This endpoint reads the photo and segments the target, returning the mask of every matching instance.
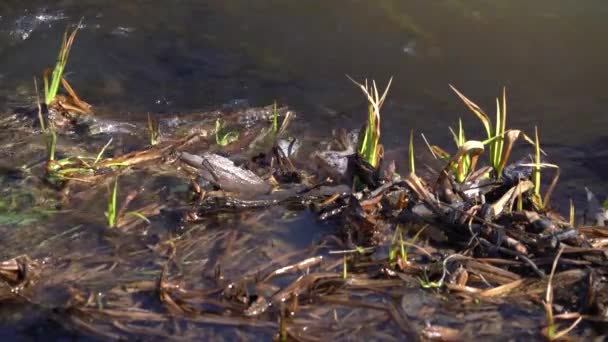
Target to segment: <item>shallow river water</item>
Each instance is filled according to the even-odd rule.
[[[253,106],[267,105],[276,100],[298,112],[297,125],[308,136],[326,139],[334,128],[358,128],[366,115],[364,98],[346,76],[374,79],[383,87],[391,76],[395,77],[382,116],[382,140],[387,150],[401,151],[403,161],[410,128],[427,136],[435,145],[452,146],[448,126],[457,127],[458,117],[463,119],[468,136],[483,139],[482,126],[448,87],[452,84],[493,116],[496,98],[506,85],[509,116],[507,125],[533,135],[535,125],[539,128],[541,142],[551,162],[561,166],[561,177],[554,198],[559,210],[566,213],[570,197],[582,208],[585,203],[585,185],[601,195],[608,194],[608,117],[607,113],[608,47],[605,43],[608,1],[541,0],[532,1],[443,0],[439,1],[287,0],[182,0],[178,1],[146,0],[122,1],[65,0],[61,1],[11,0],[0,2],[0,114],[33,101],[33,77],[54,64],[60,37],[67,25],[83,20],[69,61],[66,76],[79,95],[98,109],[98,114],[112,119],[142,123],[149,112],[162,116],[212,109],[243,100]],[[267,233],[278,240],[290,240],[284,249],[303,248],[322,237],[321,230],[307,214],[298,214],[284,227]],[[11,247],[0,253],[3,260],[45,241],[37,233],[48,228],[55,235],[67,226],[76,227],[86,219],[69,216],[69,220],[57,220],[9,239]],[[2,312],[0,336],[41,338],[44,332],[23,332],[45,319],[24,309],[19,313],[33,317],[31,321]],[[82,237],[76,228],[74,244],[105,253],[104,242]],[[524,312],[508,311],[538,319],[543,312]],[[240,222],[232,228],[245,234],[247,224]],[[68,337],[73,333],[56,329],[57,336]],[[315,225],[310,234],[301,230]],[[525,326],[504,329],[525,330]],[[30,235],[35,242],[24,242]],[[225,338],[236,337],[225,331]],[[420,149],[424,142],[416,137]],[[264,234],[266,227],[255,234]]]
[[[451,144],[447,126],[454,126],[461,116],[469,132],[482,133],[480,125],[447,87],[450,83],[491,113],[502,86],[507,86],[510,125],[532,134],[534,125],[539,125],[541,138],[552,161],[562,166],[562,195],[582,199],[581,187],[587,185],[604,194],[608,189],[602,177],[606,170],[606,102],[605,85],[608,78],[608,49],[603,39],[608,5],[603,1],[511,1],[499,4],[483,0],[405,1],[383,1],[374,5],[366,1],[349,0],[333,1],[179,1],[168,4],[163,1],[65,1],[50,5],[45,1],[5,1],[0,7],[0,94],[8,98],[31,93],[31,77],[54,63],[59,38],[66,25],[82,18],[84,26],[70,60],[68,76],[82,97],[120,118],[141,117],[146,111],[165,113],[217,106],[236,99],[246,99],[252,104],[267,104],[276,99],[297,109],[311,130],[325,136],[333,127],[357,127],[365,114],[359,91],[344,77],[348,74],[358,79],[373,78],[383,85],[392,75],[395,81],[384,111],[383,124],[384,142],[390,149],[402,145],[409,128],[426,134],[435,144]]]

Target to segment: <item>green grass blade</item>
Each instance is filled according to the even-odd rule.
[[[150,113],[147,113],[147,126],[149,135],[150,143],[151,146],[154,146],[158,144],[160,134],[158,122],[155,121],[150,115]]]
[[[68,36],[68,28],[64,33],[58,56],[56,63],[51,76],[51,82],[49,86],[46,74],[45,77],[45,102],[48,106],[53,102],[57,94],[63,75],[65,67],[67,63],[69,54],[75,38],[80,26],[80,22],[73,31]]]
[[[389,81],[382,95],[380,97],[375,81],[373,82],[371,87],[369,87],[367,81],[363,84],[357,82],[348,76],[347,77],[361,89],[365,95],[369,103],[368,112],[368,118],[364,136],[360,139],[361,143],[359,152],[363,158],[367,161],[374,167],[378,167],[378,158],[380,134],[380,111],[392,82],[392,76]]]
[[[127,215],[134,216],[148,223],[149,224],[151,223],[149,219],[146,216],[139,212],[135,211],[130,211],[125,214],[125,216]]]
[[[410,130],[409,149],[408,153],[409,165],[410,172],[415,175],[415,159],[414,154],[413,135],[413,130]]]
[[[495,142],[490,145],[491,165],[496,171],[500,162],[500,144],[503,137],[499,137]],[[496,116],[495,129],[493,133],[494,137],[500,136],[501,118],[501,113],[499,100],[497,97],[496,102]]]
[[[454,87],[450,85],[451,89],[456,93],[465,104],[478,118],[482,123],[486,131],[488,138],[492,138],[492,132],[491,123],[489,118],[482,109],[466,97],[461,93]]]
[[[219,145],[220,145],[220,131],[222,126],[221,121],[222,120],[218,118],[215,122],[215,136],[216,144]]]
[[[399,229],[399,233],[400,251],[401,257],[402,263],[403,263],[407,262],[408,258],[407,256],[407,252],[404,245],[403,236],[401,229]]]
[[[118,181],[118,177],[116,177],[114,183],[112,192],[108,200],[108,206],[106,214],[107,218],[108,226],[111,228],[115,228],[117,224],[117,201]]]
[[[574,227],[575,223],[575,207],[572,199],[570,199],[570,203],[569,218],[569,222],[570,226]]]
[[[503,93],[502,110],[501,112],[502,116],[501,121],[501,125],[500,130],[496,133],[501,135],[502,137],[499,144],[499,149],[500,153],[498,157],[500,162],[498,163],[503,164],[502,158],[505,156],[503,156],[504,142],[504,137],[506,130],[507,111],[506,96],[506,87],[503,87]],[[499,175],[502,173],[502,167],[500,167],[497,171]]]
[[[110,138],[108,142],[105,144],[97,155],[93,164],[97,164],[101,159],[104,153],[107,148],[111,143],[113,139],[114,138]]]
[[[53,127],[49,127],[48,131],[47,140],[47,150],[48,160],[50,161],[54,161],[55,159],[55,155],[57,139],[56,133]]]
[[[457,145],[459,147],[463,145],[466,141],[465,135],[462,123],[462,121],[459,117],[459,129]]]
[[[276,134],[278,131],[278,112],[276,99],[273,106],[272,125],[272,131],[276,136]]]
[[[533,171],[534,187],[534,192],[536,195],[540,195],[540,179],[541,181],[540,174],[541,167],[540,156],[540,146],[537,126],[535,126],[535,166]]]

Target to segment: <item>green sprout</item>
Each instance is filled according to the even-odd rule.
[[[218,118],[215,123],[215,134],[216,144],[220,146],[226,146],[235,141],[238,140],[239,135],[238,132],[231,131],[229,132],[224,132],[224,125],[222,121]]]
[[[118,195],[118,177],[116,177],[114,181],[113,189],[112,189],[109,198],[108,196],[107,211],[104,213],[107,219],[107,223],[109,228],[115,228],[119,227],[122,218],[126,216],[134,216],[148,223],[150,223],[149,219],[144,215],[137,211],[130,211],[125,213],[124,210],[132,198],[127,200],[120,210],[118,210],[118,203],[117,199]]]
[[[432,281],[428,278],[428,274],[425,271],[422,277],[418,277],[419,282],[422,288],[426,289],[435,288],[441,288],[443,285],[443,279],[439,281]]]
[[[149,113],[148,112],[147,119],[147,128],[149,135],[150,141],[150,145],[153,146],[157,145],[159,141],[160,133],[158,122],[151,117]]]
[[[409,145],[408,150],[408,154],[409,168],[411,173],[415,175],[415,160],[414,153],[413,134],[413,130],[410,130]]]
[[[412,238],[411,242],[407,242],[403,240],[403,233],[401,227],[402,226],[398,226],[393,236],[389,250],[389,254],[388,259],[390,267],[394,267],[397,263],[398,257],[402,260],[400,261],[405,264],[408,260],[408,254],[411,248],[416,242],[420,235],[428,226],[425,226],[416,232],[416,233]],[[397,236],[400,239],[397,242]]]
[[[426,145],[434,158],[446,162],[446,166],[441,174],[444,176],[451,172],[453,173],[457,182],[462,183],[466,181],[470,173],[474,172],[480,154],[485,150],[485,145],[489,142],[487,141],[466,140],[464,131],[461,120],[459,118],[459,130],[457,135],[452,128],[449,128],[458,149],[455,155],[451,155],[440,147],[435,145],[430,145],[425,136],[422,135]]]
[[[57,140],[57,136],[55,131],[53,127],[49,127],[48,131],[47,132],[47,157],[48,161],[55,161],[55,156]]]
[[[44,84],[45,102],[47,106],[53,102],[58,92],[70,51],[77,33],[79,29],[80,23],[79,23],[70,34],[68,28],[64,33],[63,38],[56,64],[52,72],[50,86],[48,80],[48,75],[49,71],[46,71],[44,75]]]
[[[276,135],[278,132],[278,113],[277,102],[275,101],[273,106],[272,123],[272,132],[276,137]]]
[[[107,210],[105,213],[107,219],[107,223],[109,228],[117,228],[117,204],[118,182],[118,177],[116,177],[114,181],[113,189],[108,199]]]
[[[349,77],[351,81],[361,88],[369,103],[368,110],[368,117],[363,137],[359,137],[358,151],[362,158],[375,168],[378,167],[380,150],[379,146],[380,134],[380,110],[384,102],[392,82],[392,76],[389,81],[381,97],[379,94],[375,81],[372,81],[372,86],[368,86],[367,79],[364,84],[359,83]]]
[[[553,301],[554,297],[553,288],[553,281],[558,261],[564,249],[563,245],[559,250],[554,260],[547,284],[545,299],[543,303],[546,315],[547,323],[547,327],[543,331],[543,332],[549,341],[560,340],[566,336],[571,331],[582,321],[583,318],[580,314],[578,317],[569,327],[559,331],[557,329],[557,325],[555,322],[555,317],[553,311]]]
[[[532,176],[534,185],[534,196],[540,201],[541,199],[540,195],[541,191],[540,187],[541,185],[541,165],[540,146],[537,126],[535,126],[535,152],[534,167],[532,172]],[[542,206],[542,200],[541,203]]]
[[[569,204],[570,209],[569,212],[569,222],[570,226],[574,227],[575,223],[575,208],[574,203],[572,199],[570,199]]]
[[[461,168],[456,164],[454,165],[453,170],[455,174],[456,181],[460,183],[464,182],[469,174],[471,170],[471,154],[466,154],[462,156],[461,163]],[[465,136],[464,130],[462,125],[462,121],[463,120],[459,119],[459,130],[457,135],[450,127],[450,131],[452,134],[456,145],[459,149],[467,142]]]
[[[535,125],[535,138],[534,142],[535,154],[533,163],[521,164],[522,166],[531,167],[532,169],[532,175],[533,189],[532,200],[535,207],[539,210],[544,210],[546,205],[548,204],[553,190],[559,177],[560,169],[558,165],[541,162],[541,153],[544,153],[540,147],[540,142],[538,133],[538,129]],[[550,186],[546,192],[544,198],[541,195],[541,168],[552,168],[557,170],[554,176]]]
[[[99,167],[124,166],[117,163],[103,163],[103,154],[112,142],[112,138],[105,144],[95,157],[84,157],[80,156],[72,157],[71,156],[56,160],[56,150],[57,136],[51,125],[46,132],[47,142],[47,155],[46,175],[49,182],[56,185],[60,185],[65,181],[72,179],[78,179],[77,175],[88,174],[93,174]],[[86,162],[91,159],[94,162]]]
[[[467,98],[455,88],[450,85],[451,89],[458,95],[465,104],[477,117],[482,123],[485,129],[488,139],[485,143],[489,144],[489,156],[491,167],[495,170],[497,177],[500,177],[502,171],[506,164],[507,153],[503,154],[504,142],[504,138],[506,131],[507,108],[506,103],[506,89],[503,87],[502,99],[502,103],[497,97],[496,102],[496,119],[493,126],[490,119],[481,108]]]

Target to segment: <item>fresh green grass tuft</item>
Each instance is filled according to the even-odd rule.
[[[235,141],[238,140],[239,135],[238,132],[231,131],[229,132],[224,132],[224,125],[222,121],[218,118],[215,123],[215,137],[217,145],[222,146],[226,146]]]
[[[372,81],[372,85],[368,86],[367,79],[364,84],[359,83],[349,77],[351,81],[361,88],[369,103],[368,110],[368,117],[366,127],[364,131],[363,137],[359,137],[358,151],[362,158],[375,168],[378,167],[380,150],[379,146],[380,134],[380,110],[384,102],[392,82],[392,76],[389,81],[382,95],[380,97],[375,81]]]
[[[389,248],[389,257],[388,255],[389,266],[394,268],[397,264],[399,258],[401,260],[401,264],[405,265],[408,261],[408,254],[411,247],[414,246],[421,233],[425,230],[427,226],[425,226],[416,232],[416,233],[412,238],[411,242],[407,242],[403,240],[403,233],[400,224],[396,229],[392,239],[391,244]],[[397,236],[399,240],[397,242]]]
[[[502,98],[501,102],[497,97],[496,102],[496,115],[495,123],[493,124],[488,116],[480,107],[467,98],[454,87],[450,85],[451,89],[458,95],[465,104],[477,117],[482,123],[485,129],[488,139],[484,142],[489,145],[489,157],[491,166],[495,171],[497,176],[499,178],[506,163],[505,159],[509,156],[503,154],[504,142],[504,138],[506,131],[507,108],[506,101],[506,89],[503,87]]]
[[[67,28],[64,33],[62,42],[56,64],[52,72],[50,86],[48,79],[48,72],[45,72],[44,79],[45,102],[47,106],[53,102],[58,92],[62,80],[65,67],[67,63],[69,54],[77,33],[79,29],[80,23],[70,32]]]
[[[471,170],[471,155],[466,154],[462,156],[460,163],[454,164],[453,170],[457,182],[461,183],[465,181]],[[460,149],[467,142],[462,124],[462,120],[459,118],[459,129],[457,135],[450,127],[450,132],[452,133],[456,146]]]

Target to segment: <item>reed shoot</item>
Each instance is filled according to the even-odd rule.
[[[222,121],[218,118],[215,123],[215,134],[216,144],[220,146],[226,146],[235,141],[238,140],[239,134],[236,132],[231,131],[229,132],[224,132],[224,125]]]
[[[503,154],[504,142],[504,138],[506,131],[507,108],[506,103],[506,89],[503,87],[502,99],[502,103],[497,97],[496,102],[496,117],[494,125],[492,123],[488,115],[478,106],[466,97],[450,84],[451,89],[458,95],[465,104],[476,116],[482,123],[485,129],[488,138],[490,166],[495,170],[497,178],[501,176],[505,163],[506,165],[505,159],[508,157],[507,154]]]
[[[47,106],[53,102],[58,92],[62,80],[65,67],[67,63],[69,54],[80,25],[79,23],[70,33],[67,28],[64,33],[62,42],[56,64],[52,72],[50,85],[49,86],[48,75],[49,71],[46,71],[44,75],[44,82],[45,102]]]
[[[118,177],[116,177],[114,181],[114,185],[109,197],[108,196],[107,210],[105,214],[107,219],[107,223],[109,228],[117,228],[117,204],[118,182]]]
[[[368,86],[367,79],[364,84],[359,83],[349,77],[349,79],[361,89],[369,102],[368,111],[368,117],[363,137],[359,137],[358,152],[367,162],[375,168],[377,168],[379,163],[379,157],[381,148],[379,148],[380,132],[380,110],[386,98],[387,94],[392,82],[392,76],[389,81],[382,95],[380,97],[375,81],[372,81],[372,85]]]

